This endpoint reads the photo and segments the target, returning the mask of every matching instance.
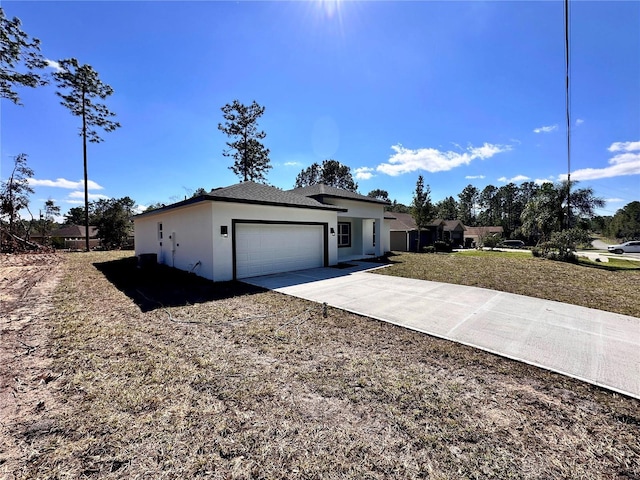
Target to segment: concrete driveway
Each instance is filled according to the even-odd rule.
[[[316,302],[325,302],[331,306],[474,347],[563,374],[640,399],[640,318],[480,288],[388,276],[367,272],[373,264],[365,262],[349,262],[355,266],[347,269],[322,268],[244,279],[247,283]]]

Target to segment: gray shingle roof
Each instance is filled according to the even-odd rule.
[[[417,230],[416,224],[411,214],[405,213],[394,212],[395,219],[391,221],[389,226],[391,231],[408,231]]]
[[[417,226],[411,214],[394,212],[395,219],[390,222],[390,231],[408,231],[417,230]],[[455,229],[456,227],[461,226],[463,230],[470,227],[465,227],[459,220],[445,221],[441,219],[435,219],[429,223],[429,227],[443,227],[445,231],[450,231]]]
[[[85,226],[73,225],[69,225],[71,226],[62,227],[51,232],[51,237],[70,238],[85,238],[85,234],[86,230]],[[97,227],[93,226],[89,226],[89,234],[90,238],[95,238],[98,232]]]
[[[204,195],[187,199],[164,207],[137,215],[136,217],[140,217],[165,211],[175,208],[205,201],[222,201],[226,202],[281,206],[297,208],[304,208],[333,211],[346,211],[345,209],[331,205],[325,205],[312,198],[289,191],[284,191],[274,187],[249,181],[227,187],[223,187],[215,189]]]
[[[288,191],[309,197],[319,198],[317,197],[330,197],[348,199],[388,205],[390,202],[366,196],[356,193],[334,187],[323,184],[317,184],[309,186],[293,189]]]
[[[290,191],[284,191],[274,187],[249,181],[227,187],[215,189],[205,195],[208,198],[223,200],[239,200],[277,205],[282,205],[314,208],[321,209],[335,209],[334,206],[325,205],[312,198]]]

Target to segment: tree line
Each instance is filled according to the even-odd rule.
[[[489,185],[480,190],[469,183],[456,197],[450,196],[433,204],[430,198],[430,188],[419,175],[411,206],[390,200],[386,191],[378,189],[369,192],[369,196],[389,201],[388,210],[411,213],[419,227],[423,228],[434,219],[459,220],[466,226],[502,226],[505,238],[523,239],[530,243],[549,241],[555,232],[577,228],[583,230],[596,227],[609,236],[627,238],[638,236],[638,202],[633,202],[611,217],[595,217],[595,209],[604,207],[604,200],[595,197],[592,188],[576,188],[577,182],[507,184],[499,187]],[[69,217],[88,228],[91,223],[115,230],[113,238],[104,238],[106,245],[117,245],[124,236],[112,219],[131,214],[134,206],[130,198],[103,200],[90,203],[88,195],[88,166],[87,143],[99,143],[104,141],[97,131],[111,132],[121,127],[103,101],[113,94],[113,89],[101,81],[98,74],[90,65],[82,64],[74,57],[57,61],[57,71],[49,77],[39,72],[50,64],[40,53],[40,41],[23,32],[19,18],[8,19],[0,6],[0,30],[2,45],[0,52],[0,97],[20,106],[20,98],[14,87],[35,87],[47,85],[52,79],[58,88],[55,93],[71,114],[81,119],[80,135],[82,139],[84,178],[84,218],[80,219],[76,208],[70,210]],[[243,181],[266,182],[266,174],[271,167],[268,148],[262,143],[267,134],[258,128],[258,122],[266,109],[254,100],[249,106],[236,100],[221,107],[224,121],[217,128],[229,138],[222,155],[234,161],[229,168]],[[27,154],[21,153],[15,157],[12,175],[0,188],[1,214],[8,219],[8,232],[15,236],[20,210],[28,207],[28,195],[33,192],[27,181],[34,173],[26,164]],[[295,179],[294,189],[321,183],[355,192],[359,189],[349,167],[332,158],[302,169]],[[59,207],[48,201],[39,224],[41,229],[47,230],[54,215],[59,214]],[[196,195],[205,193],[206,189],[198,188]],[[86,249],[90,248],[87,234]]]
[[[4,98],[19,106],[21,102],[16,87],[39,87],[46,86],[53,80],[58,89],[55,93],[61,100],[60,104],[82,120],[79,133],[82,139],[83,150],[85,218],[83,222],[88,233],[89,227],[88,167],[87,143],[99,143],[103,140],[98,133],[98,129],[109,133],[120,127],[119,123],[113,120],[114,115],[102,101],[113,94],[113,89],[101,81],[97,72],[89,64],[82,64],[75,58],[62,59],[56,62],[56,70],[50,77],[40,71],[51,65],[41,53],[40,40],[29,35],[21,29],[21,21],[16,17],[9,19],[0,6],[0,98]],[[16,187],[15,184],[7,186],[3,184],[2,213],[9,216],[9,225],[8,236],[12,238],[16,237],[15,226],[16,212],[20,212],[20,202],[15,199],[25,200],[23,195],[34,192],[28,187]],[[21,168],[23,176],[34,171],[26,170],[26,154],[22,153],[15,157],[15,170]],[[89,251],[89,235],[86,235],[86,250]],[[17,188],[20,193],[17,198],[11,194]]]

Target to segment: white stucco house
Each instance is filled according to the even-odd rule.
[[[380,256],[390,249],[389,223],[385,223],[384,207],[388,202],[321,184],[287,191],[252,182],[243,182],[138,215],[134,217],[136,255],[156,254],[158,263],[189,271],[214,281],[224,281],[281,272],[335,265],[341,262],[374,256]]]

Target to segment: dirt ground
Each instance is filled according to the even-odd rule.
[[[331,308],[325,316],[321,305],[236,283],[215,284],[169,268],[140,271],[131,252],[96,252],[79,254],[2,257],[0,265],[0,479],[124,478],[305,479],[369,478],[382,480],[429,479],[640,479],[640,402],[566,377],[460,345]]]
[[[56,374],[50,370],[51,361],[48,354],[49,322],[44,321],[52,308],[51,295],[59,280],[62,268],[62,257],[55,254],[25,254],[21,255],[1,255],[0,260],[0,479],[16,466],[23,454],[24,446],[19,446],[18,441],[10,432],[11,424],[29,424],[33,428],[46,428],[37,422],[45,405],[52,407],[54,399],[47,385],[56,379]]]

